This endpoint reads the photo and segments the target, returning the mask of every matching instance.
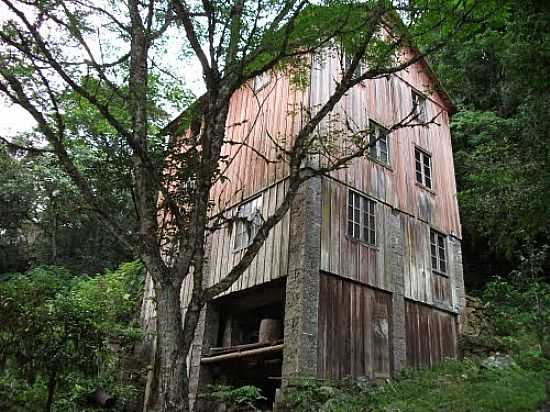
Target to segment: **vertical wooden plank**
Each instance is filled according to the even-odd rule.
[[[320,269],[329,272],[331,271],[330,262],[331,246],[332,248],[331,239],[331,199],[330,184],[327,178],[322,178],[321,183],[321,211],[322,215],[321,226],[321,256]]]
[[[340,247],[341,243],[341,235],[342,221],[339,215],[347,209],[342,210],[341,197],[339,193],[340,189],[338,184],[331,182],[330,187],[332,203],[331,208],[331,252],[330,262],[331,272],[337,274],[342,274],[341,255]]]
[[[289,249],[290,217],[290,213],[288,210],[282,220],[282,230],[281,261],[281,275],[284,276],[288,274],[288,253]],[[284,180],[284,193],[286,194],[288,190],[288,180]]]

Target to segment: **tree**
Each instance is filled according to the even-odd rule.
[[[132,388],[118,382],[116,370],[121,361],[120,354],[112,351],[112,345],[115,340],[122,346],[130,346],[140,334],[135,312],[140,300],[143,283],[143,269],[139,261],[123,264],[115,271],[91,277],[73,274],[59,267],[38,267],[24,273],[14,273],[0,283],[0,362],[2,366],[0,377],[1,406],[3,410],[73,410],[78,403],[86,404],[86,396],[99,384],[107,385],[112,394],[128,395]]]
[[[326,167],[313,168],[307,162],[310,155],[329,148],[316,131],[319,124],[351,88],[363,80],[384,77],[405,69],[452,39],[477,11],[475,1],[438,2],[429,1],[401,2],[374,0],[363,2],[335,1],[319,2],[314,6],[306,0],[210,2],[190,3],[181,0],[163,1],[92,2],[85,0],[62,0],[32,4],[17,0],[1,0],[10,15],[0,31],[1,40],[0,91],[31,114],[49,145],[89,208],[118,241],[143,263],[154,281],[157,319],[156,332],[159,387],[154,406],[157,411],[183,411],[188,409],[187,394],[186,361],[201,309],[207,301],[230,287],[249,265],[272,229],[288,210],[300,187],[306,180],[343,166],[352,159],[364,155],[374,141],[372,130],[354,130],[342,123],[341,132],[349,135],[354,149],[344,155],[332,156]],[[230,97],[247,81],[268,70],[292,66],[297,74],[308,65],[304,57],[340,43],[349,57],[331,95],[314,113],[305,113],[304,125],[292,138],[292,145],[281,157],[289,166],[288,189],[280,206],[263,223],[238,264],[218,284],[205,288],[202,282],[206,240],[210,231],[211,187],[224,178],[222,147],[228,141],[225,133]],[[102,121],[114,130],[115,151],[131,186],[137,219],[137,229],[131,232],[110,215],[109,194],[97,189],[92,176],[86,174],[75,160],[63,97],[72,92],[96,110]],[[178,118],[176,130],[185,135],[184,139],[164,139],[151,108],[161,105],[150,90],[152,77],[178,79],[181,73],[163,67],[159,52],[168,38],[176,38],[182,33],[185,53],[193,54],[200,64],[206,91]],[[171,244],[169,264],[163,258],[158,197],[161,192],[162,214],[171,216],[171,229],[167,241]],[[179,309],[181,282],[192,277],[191,298],[183,320]],[[429,36],[430,47],[404,58],[398,51],[413,46],[417,38]],[[389,130],[421,124],[416,115],[412,113]],[[97,139],[93,135],[84,140],[85,145],[93,145]],[[379,34],[391,25],[391,35],[384,37]],[[358,70],[364,57],[369,63]],[[171,90],[181,90],[176,81]]]
[[[549,138],[549,110],[548,75],[550,31],[546,23],[550,17],[550,5],[544,2],[507,0],[481,25],[475,35],[461,43],[459,47],[454,45],[437,54],[435,67],[459,105],[461,111],[453,117],[452,126],[459,197],[465,240],[465,261],[472,261],[472,281],[479,282],[489,271],[510,271],[510,266],[517,268],[523,259],[545,248],[550,239],[550,234],[547,222],[550,217],[547,205],[550,200],[550,155],[547,142]],[[479,258],[481,249],[491,257],[487,266]],[[547,258],[545,266],[550,264]]]

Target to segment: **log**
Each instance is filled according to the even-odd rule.
[[[278,344],[280,345],[267,346],[260,348],[247,350],[224,354],[207,357],[201,359],[201,364],[206,364],[218,362],[227,360],[253,356],[265,354],[282,351],[284,347],[284,344]]]
[[[281,338],[282,334],[282,323],[280,319],[272,319],[266,318],[261,320],[260,324],[259,333],[259,343],[265,343],[275,341]]]
[[[270,342],[262,343],[256,342],[258,343],[245,344],[232,346],[216,347],[211,347],[210,349],[211,355],[217,354],[216,355],[244,350],[253,349],[270,345],[276,345],[284,342],[283,338],[278,340]]]

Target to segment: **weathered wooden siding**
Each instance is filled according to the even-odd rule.
[[[386,270],[385,259],[385,217],[386,211],[381,203],[376,203],[375,214],[377,246],[367,245],[354,239],[349,238],[347,234],[347,203],[349,187],[325,177],[322,181],[322,214],[321,237],[321,270],[344,277],[350,278],[365,284],[392,291],[392,274]]]
[[[318,367],[318,376],[322,378],[339,379],[351,376],[386,377],[390,376],[390,345],[391,295],[387,293],[344,279],[327,274],[321,273],[320,284]]]
[[[391,272],[391,261],[399,258],[403,260],[404,297],[431,304],[451,307],[453,300],[451,284],[452,277],[462,275],[453,271],[455,258],[448,244],[446,249],[448,270],[447,276],[435,273],[431,270],[430,233],[430,225],[410,215],[399,213],[400,237],[391,239],[388,234],[388,226],[395,212],[391,206],[381,201],[376,202],[375,212],[377,241],[375,246],[367,245],[347,236],[347,200],[350,187],[331,178],[323,178],[322,183],[321,266],[321,270],[385,290],[394,291],[394,284],[395,274]],[[401,242],[403,246],[403,256],[396,257],[391,254],[392,242]]]
[[[344,126],[337,127],[345,119],[358,130],[366,129],[369,119],[388,128],[406,117],[412,110],[411,92],[413,88],[427,95],[427,115],[430,120],[437,115],[436,124],[396,130],[389,137],[390,163],[388,167],[366,158],[358,158],[351,162],[350,166],[331,173],[332,177],[373,196],[406,213],[419,217],[445,233],[453,233],[457,238],[461,236],[452,153],[448,114],[439,97],[430,91],[433,86],[422,65],[416,64],[407,70],[390,77],[366,81],[351,89],[318,129],[320,135],[334,140]],[[310,88],[310,105],[313,111],[325,102],[333,91],[340,72],[340,62],[338,56],[328,54],[324,60],[314,59]],[[415,179],[414,149],[416,145],[432,155],[432,166],[433,190],[427,190],[418,186]],[[350,146],[338,137],[334,143],[336,150],[347,151]]]
[[[309,89],[295,87],[284,73],[271,73],[267,84],[258,90],[253,90],[253,81],[236,91],[230,100],[230,108],[227,122],[225,143],[222,148],[222,168],[225,179],[214,186],[211,192],[211,198],[217,208],[212,212],[230,207],[288,176],[288,165],[277,145],[284,148],[289,148],[301,124],[302,115],[300,109],[305,105]]]
[[[273,228],[264,244],[251,264],[243,274],[233,285],[228,293],[258,285],[287,275],[288,262],[289,229],[290,221],[289,212],[285,217]],[[226,225],[221,229],[215,231],[210,238],[211,246],[209,250],[209,275],[208,284],[211,285],[223,279],[240,259],[246,250],[233,251],[234,234],[232,225]],[[262,214],[264,219],[271,215],[281,203],[285,194],[287,180],[278,183],[261,192],[262,200]],[[226,211],[226,215],[230,216],[236,211],[236,207]]]
[[[421,304],[410,301],[406,301],[406,353],[408,366],[413,367],[426,367],[431,366],[445,358],[455,358],[457,354],[456,327],[456,315]]]

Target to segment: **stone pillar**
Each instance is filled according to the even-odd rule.
[[[451,270],[450,277],[452,292],[452,310],[458,313],[458,334],[462,333],[463,315],[466,304],[466,299],[463,272],[461,240],[451,235],[449,238],[450,259]]]
[[[406,329],[404,289],[404,257],[405,251],[404,247],[405,235],[404,233],[405,229],[401,219],[408,219],[396,210],[392,210],[387,215],[385,232],[387,237],[385,242],[386,248],[386,266],[385,270],[391,274],[390,279],[393,279],[392,312],[391,347],[392,357],[392,372],[397,372],[406,366]]]
[[[320,273],[321,193],[321,177],[311,179],[302,185],[294,201],[290,211],[290,235],[289,266],[286,287],[284,334],[285,345],[282,368],[283,386],[286,386],[293,377],[302,376],[316,376],[317,370],[319,283]]]

